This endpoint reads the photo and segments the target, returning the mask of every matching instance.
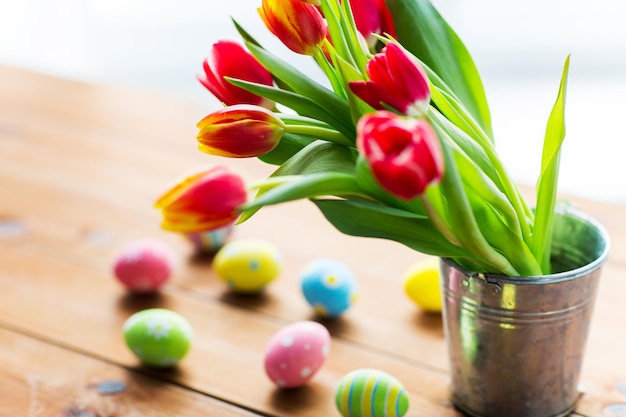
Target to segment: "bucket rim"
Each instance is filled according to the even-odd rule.
[[[487,273],[469,270],[459,265],[453,260],[449,258],[439,258],[442,262],[460,271],[467,276],[484,280],[490,283],[508,283],[518,285],[536,285],[553,283],[572,280],[588,275],[602,266],[608,258],[610,249],[610,236],[604,226],[594,218],[583,212],[577,209],[567,206],[555,211],[560,214],[573,217],[585,223],[595,229],[598,236],[604,243],[601,253],[592,261],[587,264],[571,270],[546,275],[528,276],[511,276],[494,273]]]

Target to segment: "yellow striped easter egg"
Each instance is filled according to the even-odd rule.
[[[342,416],[347,417],[402,417],[407,413],[409,406],[409,400],[407,392],[403,385],[395,378],[387,373],[379,370],[363,368],[350,372],[342,378],[336,390],[335,397],[337,407]]]

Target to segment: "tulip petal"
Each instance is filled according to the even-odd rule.
[[[243,105],[234,105],[214,112],[208,115],[197,124],[199,131],[196,136],[201,151],[211,154],[241,158],[261,156],[271,151],[277,146],[285,131],[285,124],[270,111],[259,106]]]
[[[227,105],[242,104],[252,104],[259,105],[269,108],[273,107],[273,103],[262,97],[234,85],[226,81],[225,77],[235,78],[269,86],[273,85],[273,79],[271,73],[266,69],[241,45],[236,42],[227,40],[221,40],[212,45],[211,55],[203,62],[203,73],[197,76],[198,80],[217,98]]]
[[[434,131],[425,120],[411,119],[406,120],[390,112],[380,111],[376,114],[363,116],[357,125],[357,146],[368,162],[374,176],[383,188],[389,192],[403,199],[411,199],[424,193],[427,186],[440,180],[443,174],[443,155],[439,141]]]
[[[247,194],[243,180],[237,175],[222,167],[213,167],[185,177],[159,198],[155,204],[156,208],[160,209],[163,217],[161,225],[163,229],[182,233],[201,232],[225,226],[233,222],[239,216],[238,209],[247,201]]]
[[[423,115],[428,109],[430,101],[430,87],[426,73],[415,58],[399,46],[390,42],[381,52],[370,59],[366,66],[366,70],[369,80],[349,82],[349,86],[352,92],[375,109],[382,110],[385,106],[390,107],[405,115],[410,113],[417,116]]]
[[[303,2],[299,0],[263,0],[262,7],[258,9],[260,15],[267,28],[285,44],[289,49],[299,54],[314,55],[318,47],[326,37],[327,27],[325,20],[319,11],[314,5]]]

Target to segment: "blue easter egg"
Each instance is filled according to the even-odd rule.
[[[330,317],[336,316],[341,314],[348,309],[357,298],[357,282],[352,272],[344,265],[337,261],[329,259],[318,259],[307,265],[301,272],[301,286],[303,294],[305,298],[319,316]]]

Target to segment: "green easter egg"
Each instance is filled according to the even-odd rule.
[[[186,319],[179,314],[170,310],[157,308],[140,311],[129,317],[124,324],[123,331],[125,341],[130,350],[146,365],[161,368],[171,367],[177,364],[186,354],[190,348],[193,335],[192,327]]]
[[[222,280],[226,282],[232,291],[243,293],[255,293],[259,292],[279,275],[282,262],[282,256],[276,247],[267,241],[260,239],[239,239],[228,243],[218,251],[213,261],[213,266],[216,273]]]
[[[409,406],[409,399],[406,389],[397,379],[382,371],[364,368],[353,371],[345,375],[341,380],[336,390],[335,397],[337,407],[342,416],[347,417],[402,417],[407,413]]]

